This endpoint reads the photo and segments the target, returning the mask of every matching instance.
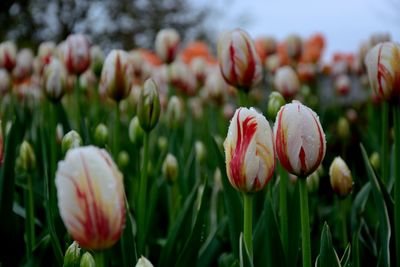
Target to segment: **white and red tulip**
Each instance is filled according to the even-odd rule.
[[[83,247],[87,249],[100,250],[108,248],[115,244],[119,239],[122,233],[125,222],[125,206],[123,181],[123,177],[113,160],[105,150],[92,146],[80,147],[68,151],[65,160],[59,162],[55,181],[57,189],[58,203],[61,217],[68,231],[74,239]]]
[[[275,88],[278,90],[285,99],[291,99],[297,94],[300,89],[300,82],[298,76],[291,66],[284,66],[279,68],[278,68],[275,74],[274,81]]]
[[[11,41],[6,41],[0,44],[0,68],[4,68],[8,70],[7,71],[11,72],[14,67],[15,67],[16,63],[17,49],[15,43]]]
[[[62,63],[57,58],[53,57],[48,65],[45,66],[42,78],[43,89],[45,90],[45,94],[50,100],[55,101],[59,101],[62,97],[66,91],[67,83],[67,71]]]
[[[227,173],[229,180],[233,187],[240,191],[247,192],[255,192],[263,189],[271,178],[275,167],[275,157],[272,131],[268,122],[264,116],[252,108],[238,108],[232,119],[228,130],[228,134],[224,143]]]
[[[300,177],[306,177],[317,169],[325,156],[326,144],[325,135],[316,113],[306,106],[297,101],[293,101],[292,103],[282,106],[277,115],[274,127],[275,146],[278,158],[283,167],[289,172]]]
[[[65,53],[64,58],[67,69],[71,74],[81,74],[86,71],[86,70],[90,65],[90,61],[91,57],[90,52],[90,47],[88,39],[84,35],[80,34],[72,34],[74,35],[69,35],[67,39],[66,39],[64,51]]]
[[[178,32],[174,29],[168,28],[162,30],[158,32],[155,41],[155,50],[158,56],[163,62],[167,63],[171,63],[175,58],[178,51],[179,46],[180,42],[180,36]]]

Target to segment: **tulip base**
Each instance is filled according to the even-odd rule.
[[[246,248],[248,254],[251,260],[253,259],[253,248],[252,229],[252,218],[253,214],[252,213],[253,207],[252,202],[253,204],[253,196],[249,194],[243,193],[243,197],[244,215],[244,241]]]
[[[303,267],[311,267],[311,258],[310,235],[310,228],[309,217],[308,198],[307,185],[306,181],[307,181],[306,177],[299,177],[298,182],[299,182],[300,196],[300,202],[301,222],[302,244],[302,255]]]

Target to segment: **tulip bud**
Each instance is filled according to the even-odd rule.
[[[281,60],[278,54],[274,54],[268,57],[267,57],[264,63],[266,70],[272,73],[275,73],[277,69],[278,69],[281,64]]]
[[[68,150],[79,147],[82,145],[82,140],[80,136],[75,130],[71,130],[67,134],[66,133],[62,139],[61,147],[62,149],[62,153],[65,154]]]
[[[222,177],[221,170],[217,167],[214,173],[214,186],[216,191],[218,192],[223,190]]]
[[[4,69],[0,69],[0,95],[4,95],[8,92],[11,91],[12,86],[10,76],[8,72]]]
[[[158,139],[157,145],[158,143],[158,149],[159,147],[160,151],[165,151],[167,149],[168,145],[168,141],[166,137],[164,136],[160,136]]]
[[[329,171],[330,179],[330,181],[333,191],[340,196],[343,197],[347,196],[352,190],[353,182],[352,178],[351,173],[347,165],[343,160],[341,157],[336,157],[331,164]]]
[[[240,108],[236,110],[228,129],[228,134],[224,143],[226,162],[227,175],[232,186],[238,190],[245,192],[255,192],[263,189],[272,177],[275,166],[275,156],[272,132],[269,123],[262,114],[258,113],[255,109]]]
[[[350,135],[350,128],[348,120],[344,117],[340,117],[337,124],[337,130],[338,136],[342,139],[347,139]]]
[[[288,36],[285,42],[286,44],[286,50],[287,54],[290,58],[294,60],[298,60],[300,57],[302,53],[302,42],[301,38],[297,35],[292,35]]]
[[[29,142],[28,142],[24,140],[20,147],[19,156],[19,164],[22,170],[28,172],[29,172],[35,169],[36,165],[36,159],[35,154],[32,147]]]
[[[58,201],[58,205],[62,219],[69,233],[81,246],[87,249],[100,250],[108,248],[115,244],[121,236],[125,221],[125,203],[124,194],[123,177],[113,160],[105,150],[92,146],[80,147],[68,151],[65,160],[60,161],[57,168],[55,182],[57,190]]]
[[[167,182],[171,184],[175,182],[178,175],[178,164],[177,160],[175,156],[169,153],[168,153],[163,163],[162,167],[162,171],[163,175]]]
[[[51,62],[45,67],[43,76],[42,81],[46,96],[52,101],[56,102],[60,101],[66,90],[67,74],[66,70],[62,63],[56,58],[52,58]]]
[[[66,251],[64,258],[63,267],[78,267],[81,259],[81,249],[76,241],[74,241],[68,248]]]
[[[16,63],[17,48],[16,47],[15,43],[11,41],[6,41],[0,44],[0,68],[4,68],[9,72],[11,72],[14,67]]]
[[[66,41],[65,52],[64,58],[66,67],[69,73],[74,74],[81,74],[86,71],[90,64],[90,47],[88,39],[84,35],[80,34],[73,34],[69,35]]]
[[[204,162],[206,155],[206,149],[204,145],[201,141],[196,141],[195,144],[195,150],[196,160],[201,163]]]
[[[307,185],[308,192],[312,193],[318,191],[320,179],[319,175],[318,170],[314,172],[309,176],[308,176],[306,181]]]
[[[227,83],[238,88],[241,88],[247,91],[252,87],[259,83],[262,77],[262,68],[260,59],[257,53],[253,42],[249,35],[245,31],[238,29],[230,31],[220,34],[218,41],[218,59],[221,72]]]
[[[319,166],[325,156],[326,144],[325,135],[317,115],[314,111],[297,101],[293,101],[292,103],[284,105],[280,110],[277,115],[274,126],[275,146],[279,160],[282,165],[288,172],[303,178],[314,172]]]
[[[168,28],[170,29],[164,29],[159,31],[157,34],[155,41],[155,50],[159,58],[164,62],[168,64],[174,61],[175,57],[177,53],[180,41],[180,37],[178,32],[174,29]]]
[[[335,85],[336,93],[341,96],[345,96],[349,94],[351,87],[351,81],[348,75],[346,74],[340,74],[335,80]]]
[[[144,134],[144,132],[140,125],[139,120],[137,116],[136,116],[130,121],[129,128],[129,138],[131,142],[135,144],[139,144],[142,142]]]
[[[125,51],[119,50],[112,50],[107,56],[104,62],[103,68],[101,74],[100,87],[101,92],[105,92],[110,98],[118,102],[128,96],[131,88],[130,67],[128,63],[128,55]]]
[[[129,154],[125,151],[121,151],[120,153],[119,151],[118,158],[118,165],[120,168],[124,168],[128,166],[129,164],[130,158]]]
[[[269,95],[268,102],[268,107],[267,112],[269,117],[272,118],[276,118],[276,116],[278,112],[283,105],[285,105],[285,101],[281,94],[278,92],[273,92]]]
[[[91,65],[90,63],[90,68],[96,76],[97,77],[99,77],[101,73],[103,65],[104,59],[104,53],[99,46],[95,45],[90,48],[90,55],[91,61],[90,59]]]
[[[152,263],[146,258],[143,256],[141,256],[138,261],[136,265],[134,266],[137,267],[153,267]]]
[[[95,261],[93,257],[89,252],[85,252],[82,256],[80,263],[80,267],[96,267],[96,265]]]
[[[365,58],[365,64],[367,68],[370,84],[376,94],[385,100],[399,104],[400,100],[400,45],[392,42],[385,42],[377,45],[369,51]]]
[[[146,132],[150,132],[156,125],[159,119],[160,113],[160,103],[159,98],[158,87],[156,83],[155,83],[153,79],[148,79],[145,83],[140,97],[141,101],[138,104],[138,109],[137,111],[140,125]]]
[[[32,73],[33,67],[33,61],[34,57],[33,56],[33,52],[29,49],[22,49],[17,55],[15,68],[13,70],[13,75],[15,79],[20,81],[24,79],[29,77]]]
[[[190,63],[190,67],[195,76],[197,80],[198,84],[202,85],[204,83],[205,79],[207,76],[207,64],[206,60],[202,57],[195,57]]]
[[[379,170],[380,166],[380,160],[379,153],[377,152],[373,152],[370,157],[369,160],[371,164],[375,171]]]
[[[168,104],[166,114],[168,124],[171,128],[175,128],[184,121],[184,105],[180,99],[176,96],[172,96],[169,101]]]
[[[98,146],[103,147],[107,144],[108,140],[108,130],[107,126],[102,123],[100,123],[95,129],[94,138],[95,140],[95,144]]]
[[[296,73],[290,66],[285,66],[280,68],[276,71],[274,80],[274,84],[276,88],[282,95],[285,99],[291,99],[297,94],[300,89],[300,82]]]

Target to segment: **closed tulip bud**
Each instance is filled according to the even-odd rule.
[[[19,164],[22,170],[28,172],[29,172],[35,169],[36,165],[36,159],[34,151],[30,143],[24,140],[20,147],[19,154]]]
[[[267,71],[272,72],[270,73],[275,73],[278,68],[279,68],[281,64],[281,60],[278,54],[273,54],[271,55],[265,59],[264,65]]]
[[[162,171],[163,175],[167,182],[172,184],[173,183],[175,182],[178,175],[178,164],[177,160],[175,156],[169,153],[168,153],[163,163],[162,167]]]
[[[316,171],[311,174],[311,175],[307,177],[307,186],[308,192],[312,193],[318,191],[319,186],[320,178],[318,171]]]
[[[135,144],[139,144],[142,142],[144,135],[144,130],[141,128],[138,117],[136,116],[130,121],[129,128],[129,133],[128,133],[130,141]]]
[[[82,145],[82,140],[80,136],[75,130],[71,130],[67,134],[66,133],[62,139],[61,145],[62,151],[63,154],[67,153],[68,150],[79,147]]]
[[[317,115],[314,111],[297,101],[293,101],[292,103],[284,105],[277,114],[274,127],[275,145],[278,158],[283,167],[289,172],[302,178],[306,177],[317,169],[325,156],[326,144],[325,135]]]
[[[79,267],[96,267],[96,265],[95,261],[93,257],[89,252],[85,252],[82,256]]]
[[[136,265],[134,266],[137,267],[153,267],[152,263],[146,258],[143,256],[141,256],[138,261]]]
[[[171,128],[175,128],[183,122],[184,118],[184,105],[182,101],[179,97],[175,96],[172,96],[169,101],[168,104],[166,114],[168,124]]]
[[[34,61],[33,52],[29,49],[22,49],[18,54],[16,60],[16,65],[14,69],[13,70],[13,76],[18,80],[22,80],[29,77],[32,73],[33,67],[33,59]]]
[[[385,42],[377,45],[369,51],[365,58],[365,64],[367,68],[370,84],[372,88],[378,96],[388,101],[398,104],[400,103],[400,45],[392,42]]]
[[[119,50],[112,50],[107,56],[104,63],[101,75],[100,88],[101,91],[106,93],[107,96],[114,100],[118,102],[128,96],[131,88],[130,67],[128,63],[128,55],[125,51]]]
[[[81,249],[76,241],[74,241],[68,248],[66,251],[64,258],[63,267],[78,267],[80,263],[81,259]]]
[[[160,136],[158,139],[157,143],[158,147],[161,151],[165,151],[167,149],[168,145],[168,139],[164,136]]]
[[[73,34],[68,36],[66,40],[65,53],[64,58],[67,69],[69,73],[74,74],[81,74],[86,71],[90,64],[90,45],[88,40],[85,35],[79,34]]]
[[[8,92],[11,91],[12,86],[10,76],[8,72],[4,69],[0,69],[0,95],[4,95]]]
[[[102,70],[104,59],[104,53],[99,46],[95,45],[90,48],[90,59],[91,57],[90,64],[90,68],[96,76],[96,77],[100,77],[101,72]]]
[[[337,130],[338,136],[342,139],[347,139],[350,135],[350,128],[348,120],[344,117],[340,117],[337,124]]]
[[[302,53],[302,42],[301,38],[297,35],[289,35],[285,42],[286,44],[286,50],[289,57],[294,60],[298,60],[300,57]]]
[[[129,164],[130,158],[129,154],[125,151],[122,151],[118,153],[118,165],[120,168],[124,168],[128,166]]]
[[[348,75],[346,74],[342,74],[335,78],[334,86],[335,84],[336,93],[341,96],[345,96],[349,94],[351,87],[351,81]]]
[[[276,116],[278,112],[283,105],[285,105],[285,100],[279,92],[273,92],[269,95],[268,102],[268,106],[267,111],[269,118],[276,118]]]
[[[11,73],[12,69],[14,68],[16,63],[17,49],[15,43],[11,41],[6,41],[0,44],[0,68],[4,68],[9,72]]]
[[[202,57],[195,57],[190,63],[190,67],[192,71],[197,79],[198,84],[202,85],[204,83],[205,79],[207,76],[207,64],[206,60]]]
[[[330,181],[333,191],[337,194],[342,197],[344,197],[351,193],[353,185],[353,181],[352,178],[351,173],[347,165],[341,157],[336,157],[331,164],[329,171],[330,179]]]
[[[144,83],[144,87],[141,94],[140,98],[141,100],[138,104],[138,108],[137,112],[138,114],[139,122],[143,130],[150,132],[156,125],[159,119],[160,113],[160,102],[159,98],[158,87],[156,83],[155,83],[153,79],[149,79]]]
[[[220,35],[218,41],[218,59],[221,72],[227,83],[238,88],[242,88],[246,91],[260,82],[262,77],[262,67],[260,59],[257,53],[253,42],[249,35],[244,30],[236,29],[231,31],[225,32]]]
[[[60,161],[57,168],[55,182],[57,190],[58,201],[58,205],[62,219],[70,235],[83,247],[87,249],[100,250],[108,248],[115,244],[121,236],[125,222],[125,203],[124,196],[123,177],[113,160],[105,150],[92,146],[86,146],[73,149],[68,151],[65,160]]]
[[[95,144],[98,146],[103,147],[107,144],[108,140],[108,130],[107,126],[102,123],[100,123],[95,129],[94,138],[95,140]]]
[[[204,145],[201,141],[196,141],[195,144],[195,150],[196,160],[201,163],[204,162],[204,161],[206,157],[206,149]]]
[[[157,34],[155,41],[155,50],[159,58],[164,62],[169,64],[170,63],[175,59],[179,46],[180,42],[180,36],[178,32],[174,29],[168,28],[166,29],[160,30]]]
[[[274,81],[275,88],[280,92],[285,99],[291,99],[297,94],[300,89],[300,82],[298,77],[295,71],[289,66],[285,66],[278,69],[277,70],[275,74]]]
[[[230,123],[227,136],[224,145],[227,173],[229,180],[233,187],[242,192],[255,192],[263,189],[272,177],[275,166],[275,156],[272,132],[269,123],[262,114],[258,113],[255,109],[239,108],[236,111]]]
[[[373,152],[370,157],[369,160],[372,166],[375,170],[375,171],[379,170],[380,166],[380,160],[379,153],[377,152]]]
[[[43,76],[42,81],[46,96],[52,101],[56,102],[60,101],[66,90],[67,76],[67,72],[63,64],[56,58],[52,58],[51,62],[45,67]]]

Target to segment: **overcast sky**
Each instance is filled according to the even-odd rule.
[[[316,32],[322,32],[326,37],[327,43],[325,59],[334,51],[351,52],[356,51],[363,40],[367,40],[371,33],[378,32],[390,33],[392,40],[400,42],[400,0],[206,0],[200,1],[192,0],[195,6],[205,4],[216,9],[210,21],[217,32],[238,27],[242,28],[249,32],[251,36],[272,35],[281,40],[291,33],[297,33],[303,37],[307,37]]]

